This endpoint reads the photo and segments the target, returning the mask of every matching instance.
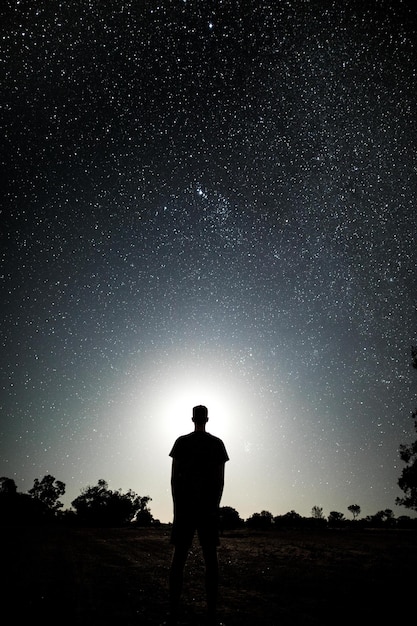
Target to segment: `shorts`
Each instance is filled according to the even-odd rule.
[[[218,511],[198,511],[187,509],[179,510],[175,510],[173,525],[171,535],[171,544],[190,548],[196,531],[201,546],[218,546],[220,543],[219,536]]]

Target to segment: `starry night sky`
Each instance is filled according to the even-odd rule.
[[[349,515],[346,506],[360,504],[363,516],[389,507],[398,515],[410,512],[395,505],[401,468],[397,447],[415,438],[410,415],[416,404],[416,375],[410,366],[410,347],[416,340],[416,156],[417,13],[410,3],[397,0],[343,1],[53,0],[3,0],[0,11],[1,39],[2,202],[0,475],[13,478],[22,492],[48,472],[67,484],[66,506],[86,486],[103,477],[112,487],[152,496],[151,512],[165,522],[171,519],[169,451],[176,437],[190,431],[192,404],[208,404],[210,432],[223,438],[229,454],[223,504],[235,507],[244,518],[265,508],[277,516],[293,509],[307,517],[315,505]]]

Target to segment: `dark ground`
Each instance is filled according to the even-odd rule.
[[[304,530],[257,533],[243,531],[225,533],[219,551],[221,574],[219,613],[227,626],[301,626],[351,624],[387,625],[413,623],[416,615],[417,532],[404,530],[325,530],[308,532]],[[162,621],[166,611],[167,579],[170,560],[169,528],[155,529],[95,529],[33,528],[3,529],[2,569],[3,573],[3,614],[8,611],[14,624],[48,624],[84,626],[137,625],[156,626]],[[204,624],[203,564],[199,547],[195,544],[189,558],[185,575],[182,621],[183,626]]]

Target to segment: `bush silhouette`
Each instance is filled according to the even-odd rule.
[[[138,516],[143,518],[146,511],[148,522],[150,513],[147,507],[150,497],[142,497],[129,490],[123,494],[121,490],[113,491],[110,490],[106,481],[101,478],[96,486],[89,486],[82,490],[81,495],[76,498],[72,503],[77,515],[77,519],[80,524],[91,526],[123,526],[128,524]]]

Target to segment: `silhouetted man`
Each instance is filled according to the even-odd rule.
[[[168,623],[176,624],[178,607],[182,589],[183,571],[189,550],[196,530],[202,548],[205,565],[205,580],[208,615],[211,625],[216,623],[216,609],[218,578],[217,546],[219,545],[218,520],[218,512],[224,484],[224,464],[229,458],[222,440],[206,432],[206,424],[208,420],[208,412],[206,406],[195,406],[193,410],[194,431],[177,439],[170,453],[173,459],[171,484],[174,508],[174,519],[171,538],[171,542],[175,547],[170,573],[170,619]]]

